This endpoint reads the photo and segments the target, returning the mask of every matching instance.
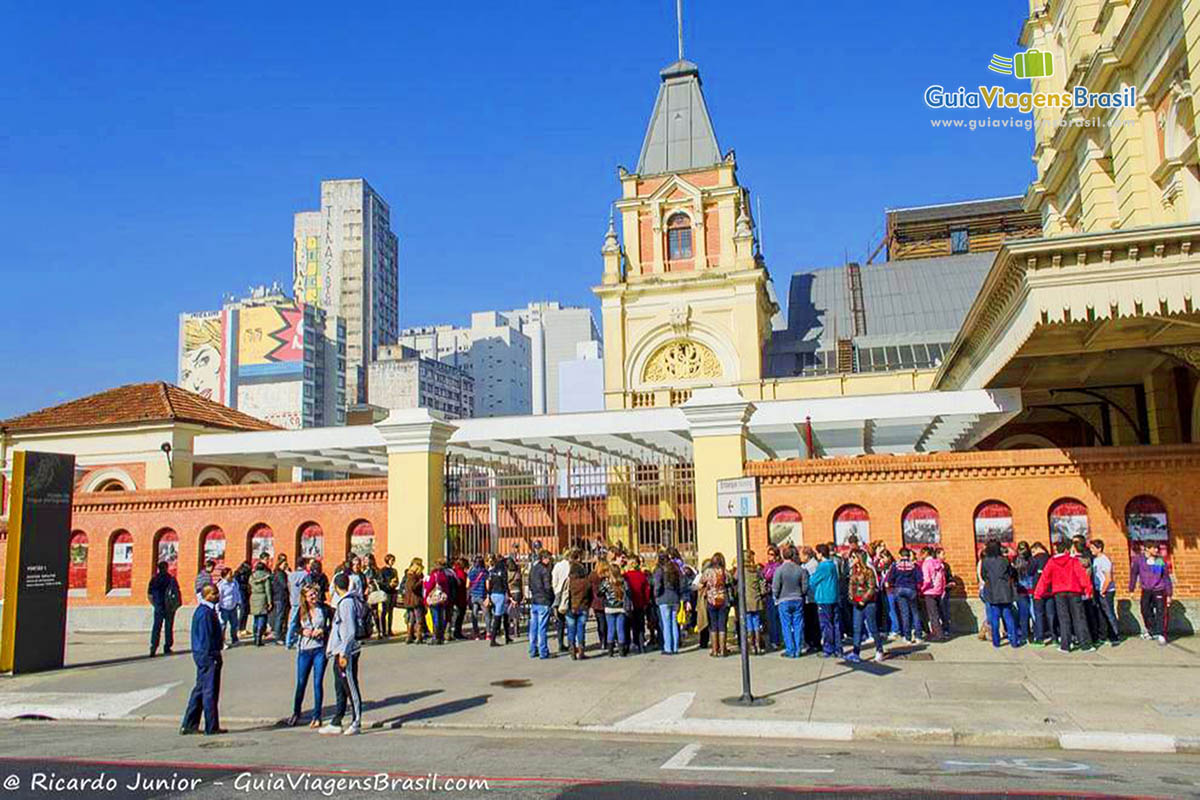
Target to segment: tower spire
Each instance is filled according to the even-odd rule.
[[[682,11],[682,0],[676,0],[677,24],[678,54],[678,60],[683,62],[684,58],[683,32]]]

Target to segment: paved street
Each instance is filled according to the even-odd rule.
[[[26,789],[33,771],[82,776],[101,767],[130,781],[137,772],[202,777],[191,797],[235,797],[240,791],[232,782],[241,771],[301,782],[306,771],[349,775],[487,777],[491,789],[515,797],[628,797],[630,787],[612,780],[637,782],[637,796],[708,796],[702,787],[864,787],[858,796],[925,796],[932,790],[1200,797],[1200,760],[1195,749],[1175,754],[1110,752],[1115,748],[1152,749],[1158,735],[1184,742],[1200,741],[1200,689],[1192,679],[1198,658],[1192,639],[1163,648],[1137,640],[1084,657],[1064,658],[1050,651],[999,651],[971,637],[898,655],[882,664],[857,667],[809,656],[794,662],[771,655],[752,659],[756,693],[772,702],[749,710],[722,702],[740,690],[738,659],[712,660],[700,653],[609,659],[530,661],[521,642],[500,649],[469,641],[436,648],[390,643],[369,645],[363,659],[367,733],[359,738],[327,737],[275,726],[290,710],[294,655],[276,647],[238,647],[227,653],[221,706],[230,735],[216,739],[179,737],[175,729],[193,675],[188,653],[153,660],[143,656],[140,634],[75,634],[69,639],[68,669],[0,680],[0,718],[25,717],[0,724],[1,754]],[[1059,735],[1102,737],[1077,749],[1060,749]],[[350,786],[337,796],[379,796],[366,786]],[[1152,687],[1171,684],[1170,696]],[[334,697],[327,675],[327,704]]]
[[[377,780],[377,773],[386,772],[390,781],[438,776],[439,783],[460,778],[487,779],[487,788],[461,791],[463,797],[496,796],[518,798],[730,797],[746,792],[759,797],[842,788],[845,797],[925,797],[944,792],[971,792],[987,798],[1015,792],[1036,797],[1093,796],[1200,797],[1200,759],[1188,756],[1036,753],[1026,751],[897,745],[809,744],[737,740],[696,742],[669,737],[635,738],[560,733],[456,732],[373,730],[359,737],[319,737],[306,730],[243,729],[218,740],[177,736],[169,725],[142,724],[12,722],[0,724],[0,736],[6,743],[0,774],[18,776],[22,788],[7,796],[47,796],[28,790],[33,772],[53,772],[60,777],[115,776],[123,787],[141,775],[147,778],[199,778],[201,782],[180,792],[162,791],[153,796],[204,798],[240,796],[318,797],[328,780]],[[337,797],[376,797],[403,793],[361,787],[338,790]],[[309,791],[270,790],[277,781],[295,782]],[[110,796],[145,797],[149,794],[130,791]]]

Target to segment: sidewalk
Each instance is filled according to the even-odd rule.
[[[367,646],[361,668],[369,725],[480,728],[706,736],[928,742],[937,744],[1200,753],[1200,639],[1184,638],[1166,647],[1134,638],[1092,654],[1063,655],[1052,648],[996,649],[970,635],[947,643],[896,647],[884,663],[854,665],[810,655],[794,660],[771,654],[751,658],[754,694],[770,704],[749,709],[723,702],[741,693],[740,661],[735,655],[718,661],[692,648],[673,658],[657,654],[619,658],[529,660],[524,639],[500,649],[477,642],[452,643],[439,648],[390,642]],[[175,721],[181,713],[193,679],[192,661],[186,652],[167,658],[145,659],[143,637],[133,634],[72,634],[66,670],[0,680],[0,717],[28,715],[83,718],[115,717]],[[227,653],[221,704],[223,721],[233,726],[273,724],[290,714],[295,655],[279,647],[241,646]],[[333,703],[332,674],[326,674],[326,708]]]

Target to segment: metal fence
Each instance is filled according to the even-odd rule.
[[[629,552],[652,554],[662,547],[677,547],[686,559],[695,560],[696,547],[694,465],[669,459],[646,463],[613,458],[582,458],[555,454],[544,459],[498,456],[482,459],[448,455],[445,468],[445,514],[447,555],[469,557],[480,554],[517,552],[526,555],[542,547],[558,552],[577,546],[590,554],[602,547],[622,546]]]

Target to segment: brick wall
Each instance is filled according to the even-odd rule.
[[[69,604],[95,606],[146,605],[145,588],[153,572],[157,558],[155,543],[157,532],[169,527],[179,535],[177,574],[186,601],[191,601],[191,589],[201,563],[201,533],[211,526],[219,526],[226,535],[226,562],[235,568],[246,556],[250,531],[264,524],[273,529],[276,553],[285,552],[294,563],[300,528],[313,521],[323,528],[326,572],[346,557],[350,528],[363,519],[372,525],[376,539],[376,557],[381,559],[386,542],[387,526],[386,479],[224,486],[127,492],[75,494],[72,529],[87,534],[88,546],[86,595],[73,592]],[[131,589],[128,596],[107,596],[111,537],[118,531],[127,531],[134,537]],[[5,554],[0,548],[0,575]]]
[[[754,462],[747,465],[747,474],[761,476],[764,515],[781,506],[791,506],[802,515],[804,543],[811,545],[833,539],[833,516],[847,502],[862,506],[870,516],[870,539],[885,541],[894,552],[901,544],[901,515],[911,503],[926,502],[939,511],[943,547],[954,572],[965,580],[969,597],[976,594],[974,512],[983,502],[1002,501],[1012,509],[1015,540],[1049,542],[1049,508],[1060,499],[1073,498],[1087,505],[1091,537],[1102,539],[1116,568],[1120,596],[1125,594],[1130,554],[1123,521],[1127,502],[1141,494],[1155,495],[1167,508],[1177,598],[1200,598],[1200,506],[1195,499],[1200,486],[1200,445],[1151,447],[1021,450]],[[760,554],[766,547],[767,516],[750,523],[751,546]]]

